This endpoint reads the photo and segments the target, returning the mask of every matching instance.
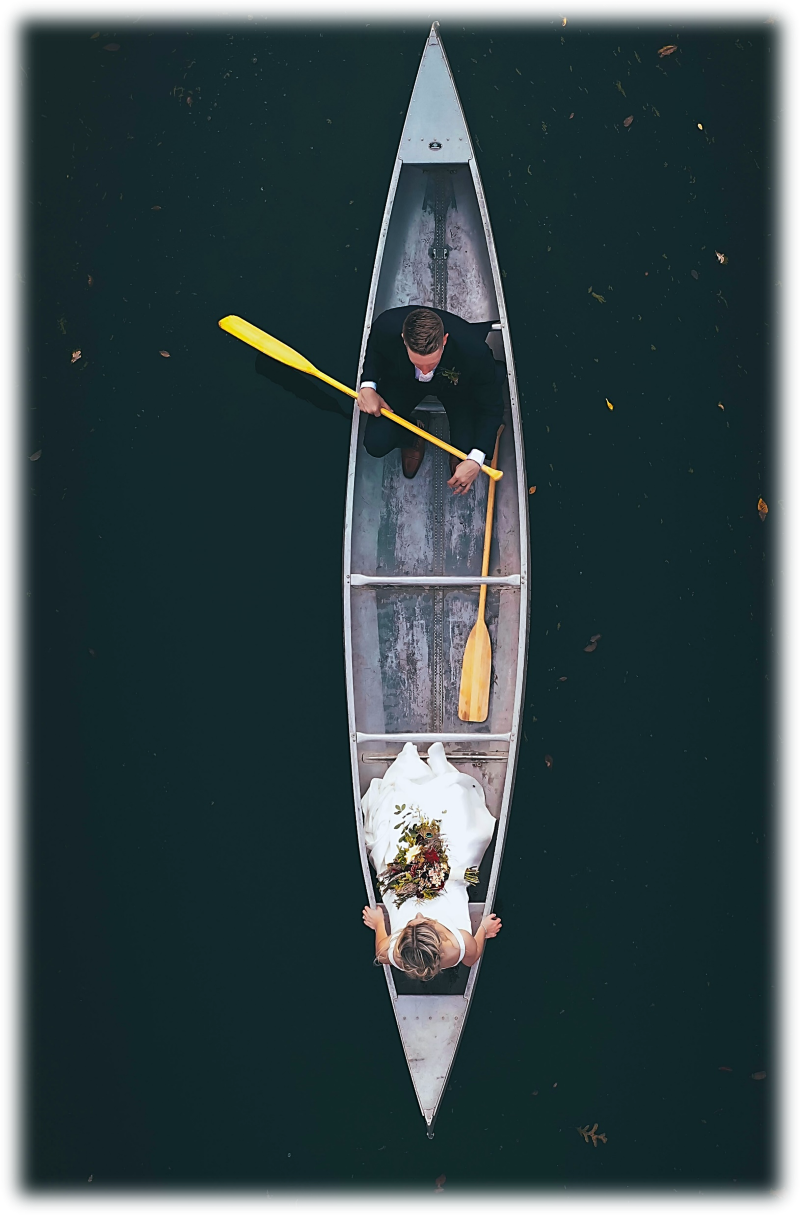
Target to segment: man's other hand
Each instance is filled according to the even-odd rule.
[[[475,460],[464,460],[457,466],[454,474],[447,483],[453,490],[455,494],[459,495],[467,492],[480,471],[480,466]]]

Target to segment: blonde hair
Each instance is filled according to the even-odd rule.
[[[403,972],[413,979],[427,981],[435,977],[441,970],[441,939],[439,933],[429,920],[416,924],[408,924],[399,935],[395,944],[395,956],[401,960]]]
[[[426,308],[416,308],[406,316],[402,326],[402,336],[406,344],[411,351],[420,355],[430,355],[434,353],[443,345],[444,337],[444,327],[440,317],[433,310]]]

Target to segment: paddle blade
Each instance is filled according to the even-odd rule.
[[[484,722],[488,716],[492,662],[491,643],[487,627],[481,615],[472,630],[468,639],[463,661],[459,699],[458,715],[460,720],[472,722]]]
[[[276,360],[304,372],[314,375],[318,374],[317,369],[303,356],[282,342],[241,318],[233,314],[220,320],[219,325],[222,329]]]

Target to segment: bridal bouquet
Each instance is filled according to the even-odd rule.
[[[406,826],[401,822],[397,828],[404,827],[398,841],[398,850],[394,861],[390,863],[386,871],[377,877],[382,896],[391,890],[398,907],[409,898],[434,899],[442,890],[451,871],[445,845],[445,838],[441,832],[441,820],[421,820]],[[465,879],[470,885],[478,882],[478,869],[470,868],[465,871]],[[396,813],[401,813],[406,809],[405,805],[396,807]]]

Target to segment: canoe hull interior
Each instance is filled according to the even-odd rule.
[[[463,652],[477,616],[479,588],[364,586],[351,588],[354,708],[359,731],[373,733],[439,733],[506,734],[513,728],[522,601],[527,587],[488,588],[485,616],[494,657],[489,713],[485,723],[461,722],[457,714]],[[371,576],[480,575],[489,478],[481,474],[468,494],[456,497],[446,483],[450,476],[448,454],[430,444],[415,479],[404,478],[398,449],[382,459],[371,458],[362,445],[366,418],[360,417],[355,450],[350,570]],[[436,285],[430,249],[437,248],[436,209],[445,214],[446,309],[473,323],[494,321],[499,312],[486,233],[470,165],[401,165],[375,290],[374,315],[404,305],[434,306]],[[489,575],[520,574],[520,498],[518,480],[519,422],[511,401],[503,336],[495,330],[486,339],[497,361],[506,404],[498,461],[504,475],[497,485]],[[489,810],[499,816],[506,771],[501,764],[485,760],[467,767],[486,785]],[[415,413],[438,437],[449,440],[447,417],[435,397],[428,397]],[[360,792],[385,771],[386,763],[359,760]],[[469,744],[476,752],[508,751],[507,743]],[[394,756],[398,745],[374,743],[368,749],[373,757],[382,750]]]
[[[422,306],[439,306],[471,322],[498,319],[497,301],[485,233],[469,164],[437,166],[404,164],[400,171],[375,299],[374,316],[391,308],[415,304]],[[447,261],[446,301],[443,305],[435,303],[432,248]],[[443,241],[437,241],[436,221],[437,205],[443,214]]]

